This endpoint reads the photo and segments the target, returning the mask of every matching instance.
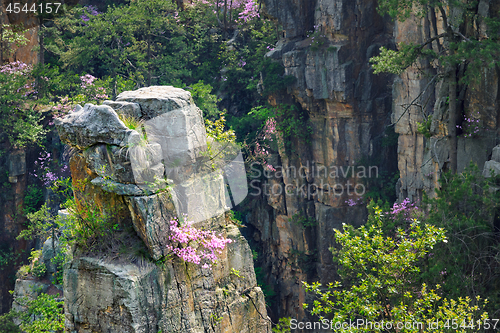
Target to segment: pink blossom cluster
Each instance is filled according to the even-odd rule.
[[[268,118],[266,121],[266,123],[263,130],[263,138],[264,140],[269,139],[267,140],[273,141],[273,137],[277,134],[277,130],[276,128],[277,124],[275,118]]]
[[[23,75],[27,72],[31,71],[32,67],[29,65],[25,63],[20,61],[16,61],[16,62],[9,63],[0,67],[0,73],[11,74],[19,74]]]
[[[83,76],[80,76],[81,83],[81,87],[84,89],[86,89],[91,86],[93,86],[93,83],[96,79],[97,78],[89,74],[87,74]]]
[[[218,237],[214,231],[206,231],[198,229],[192,226],[192,222],[187,222],[183,225],[180,224],[177,218],[172,219],[170,222],[170,233],[169,239],[173,244],[178,243],[178,246],[168,245],[166,246],[171,252],[185,261],[199,265],[203,262],[202,268],[212,269],[212,266],[216,264],[218,259],[217,254],[221,254],[227,244],[231,243],[233,241],[219,234]]]
[[[239,13],[239,18],[243,20],[245,23],[255,18],[261,17],[260,16],[256,2],[253,0],[243,0],[243,11]]]
[[[276,171],[276,170],[267,160],[267,158],[270,154],[269,147],[262,146],[259,142],[256,142],[254,150],[255,157],[259,160],[260,160],[262,165],[271,171]]]
[[[402,217],[407,221],[411,221],[413,211],[414,213],[418,208],[415,203],[410,202],[410,199],[406,198],[399,205],[396,201],[396,203],[394,203],[390,213],[393,216],[390,218],[394,219],[402,214]],[[389,215],[389,212],[385,213]]]
[[[456,125],[457,128],[461,129],[465,132],[464,137],[471,137],[476,134],[479,133],[480,129],[480,114],[478,110],[475,114],[465,118],[465,122],[463,127],[459,125]]]
[[[218,8],[221,12],[224,11],[224,5],[227,4],[227,10],[230,11],[234,10],[239,11],[238,15],[238,19],[246,23],[256,18],[260,17],[259,10],[256,0],[239,0],[227,1],[225,4],[225,0],[196,0],[192,2],[192,6],[201,5],[207,5],[211,7],[213,12],[216,13]]]
[[[364,198],[362,197],[359,198],[355,200],[354,199],[350,199],[344,202],[346,203],[349,204],[347,205],[351,207],[353,206],[360,205],[364,203]]]
[[[61,166],[59,170],[52,171],[49,165],[51,161],[51,154],[47,152],[42,152],[39,158],[34,162],[36,169],[31,174],[36,178],[40,179],[45,186],[50,186],[54,182],[63,177],[68,173],[68,165]]]
[[[54,118],[60,118],[64,116],[75,109],[74,108],[69,102],[69,99],[66,95],[66,97],[62,98],[58,104],[52,107],[52,114]],[[50,122],[49,124],[50,126],[54,123]]]
[[[271,153],[271,148],[269,142],[279,141],[277,125],[275,118],[268,118],[262,130],[259,134],[256,139],[255,146],[253,150],[253,154],[256,159],[266,168],[270,171],[277,171],[268,161]]]
[[[85,94],[89,96],[91,99],[96,100],[108,99],[109,97],[106,93],[106,91],[104,87],[95,87],[95,83],[93,82],[98,79],[97,78],[89,74],[80,77],[81,81],[81,88],[85,90]]]

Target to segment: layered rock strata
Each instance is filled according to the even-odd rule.
[[[267,274],[267,284],[276,290],[274,317],[291,316],[299,320],[306,317],[300,305],[307,298],[301,286],[302,280],[328,282],[335,278],[335,269],[329,249],[334,243],[333,228],[339,228],[342,223],[362,224],[366,213],[354,188],[348,193],[348,180],[354,186],[371,176],[345,172],[347,166],[377,166],[379,174],[374,178],[399,172],[399,181],[391,188],[400,201],[407,197],[417,202],[425,191],[432,196],[443,172],[450,168],[450,144],[448,135],[447,84],[436,79],[431,64],[422,63],[410,68],[398,77],[390,75],[373,75],[369,59],[377,54],[381,45],[392,49],[400,42],[421,43],[442,30],[438,15],[421,18],[411,17],[404,22],[394,22],[388,17],[382,18],[376,11],[377,1],[369,0],[350,1],[346,0],[265,0],[263,9],[266,14],[276,19],[283,28],[279,42],[267,56],[283,64],[286,74],[296,77],[295,84],[269,98],[272,104],[295,104],[309,119],[311,136],[289,138],[290,148],[277,151],[269,161],[278,172],[269,171],[255,194],[247,219],[254,227],[253,236],[255,243],[266,254],[260,263]],[[472,136],[461,135],[458,139],[457,168],[460,172],[472,161],[482,167],[496,167],[495,158],[491,158],[493,148],[498,142],[498,74],[496,69],[484,69],[482,76],[463,91],[465,119],[471,118],[480,123],[481,132]],[[479,18],[496,13],[499,5],[490,1],[479,1],[477,8]],[[418,124],[424,122],[424,115],[433,117],[428,137],[418,131]],[[345,170],[331,176],[321,171],[325,166],[328,171]],[[365,192],[364,199],[370,198],[369,190],[380,191],[376,184]],[[283,169],[302,170],[296,173],[284,173]],[[387,177],[380,187],[390,186]]]

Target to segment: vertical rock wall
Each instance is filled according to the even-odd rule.
[[[262,262],[268,278],[266,282],[277,292],[276,302],[272,307],[274,317],[290,316],[299,319],[306,317],[301,304],[307,299],[300,281],[313,280],[331,281],[336,271],[329,248],[334,242],[334,228],[340,228],[342,223],[361,224],[367,215],[363,205],[348,206],[347,200],[357,201],[363,196],[370,165],[373,179],[381,176],[380,172],[392,173],[396,168],[396,147],[383,144],[387,140],[386,127],[390,122],[392,96],[391,77],[386,75],[373,75],[367,60],[376,54],[380,46],[389,46],[393,43],[391,23],[382,19],[376,12],[376,1],[320,0],[265,0],[264,12],[277,19],[283,28],[283,37],[267,56],[282,62],[285,68],[285,74],[294,76],[297,81],[284,92],[274,94],[270,99],[271,104],[288,103],[297,105],[301,112],[306,112],[312,130],[309,139],[291,138],[292,149],[282,149],[274,162],[285,170],[297,170],[297,173],[272,173],[265,182],[259,199],[253,201],[252,212],[248,217],[255,228],[253,238],[265,254]],[[273,194],[279,186],[288,190]],[[364,165],[366,174],[358,173]]]
[[[303,167],[304,173],[288,175],[276,172],[267,177],[261,191],[256,191],[249,220],[255,228],[253,238],[265,254],[262,265],[268,274],[267,282],[278,293],[272,314],[276,317],[289,316],[299,319],[306,315],[301,309],[301,303],[306,299],[300,282],[305,280],[331,281],[336,274],[329,249],[333,242],[333,229],[344,223],[360,224],[364,221],[366,212],[361,206],[350,206],[345,202],[350,199],[357,200],[358,196],[341,190],[334,191],[327,185],[360,183],[359,177],[329,177],[314,170],[322,167],[359,165],[359,161],[378,166],[378,171],[390,174],[398,169],[400,177],[393,191],[399,199],[420,200],[424,191],[432,195],[442,173],[449,168],[449,141],[446,130],[448,119],[446,101],[447,86],[436,79],[430,64],[422,63],[418,64],[423,73],[412,67],[399,76],[373,75],[369,63],[369,58],[376,55],[380,46],[393,47],[400,42],[421,43],[431,36],[431,31],[442,32],[438,14],[420,19],[412,17],[404,22],[394,22],[388,17],[382,18],[376,11],[376,0],[264,0],[264,12],[275,19],[283,28],[282,36],[275,49],[266,55],[280,62],[285,66],[285,74],[292,75],[298,80],[286,90],[270,97],[270,103],[294,103],[307,113],[312,129],[310,140],[292,139],[292,150],[282,150],[274,158],[274,163],[284,168]],[[472,138],[458,137],[458,171],[462,171],[472,160],[481,167],[491,157],[492,149],[498,142],[498,69],[485,69],[478,81],[472,83],[465,92],[465,117],[478,113],[484,131]],[[497,2],[481,1],[477,4],[478,16],[488,16],[498,10]],[[418,123],[424,120],[423,114],[434,115],[431,127],[431,137],[427,138],[417,131]],[[306,184],[306,191],[276,194],[269,190],[273,185],[294,190]],[[296,214],[312,217],[317,225],[301,228]],[[392,130],[396,132],[397,144],[394,136],[387,135]]]

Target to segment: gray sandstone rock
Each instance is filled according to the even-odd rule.
[[[119,114],[137,119],[141,118],[142,115],[140,105],[136,103],[127,102],[123,101],[112,101],[108,100],[103,102],[104,105],[107,105],[111,107]]]
[[[496,146],[492,149],[492,155],[491,160],[498,162],[500,162],[500,145]]]
[[[98,106],[91,104],[86,104],[84,108],[70,113],[63,118],[56,118],[54,121],[59,133],[61,141],[82,150],[99,143],[103,143],[123,147],[134,141],[130,136],[140,136],[137,132],[127,128],[119,118],[116,112],[109,106],[104,105]]]
[[[484,177],[489,178],[496,175],[500,175],[500,162],[499,162],[491,160],[489,161],[488,161],[484,164],[483,175]]]
[[[143,119],[148,120],[168,112],[175,110],[180,109],[194,105],[190,93],[182,89],[169,86],[151,86],[132,91],[127,91],[123,92],[117,96],[117,102],[130,102],[140,105],[142,116]]]

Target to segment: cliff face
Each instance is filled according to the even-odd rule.
[[[431,30],[441,31],[439,17],[435,15],[420,19],[412,17],[404,22],[393,22],[388,17],[382,18],[376,11],[376,1],[368,0],[349,1],[345,0],[264,0],[264,11],[282,26],[282,36],[275,49],[266,55],[284,64],[286,75],[293,75],[297,81],[285,91],[270,97],[270,103],[296,103],[307,115],[313,131],[308,139],[291,138],[292,149],[281,149],[274,159],[275,165],[304,171],[298,174],[274,172],[261,184],[263,194],[253,201],[248,221],[255,227],[253,238],[266,256],[261,262],[264,270],[269,273],[267,282],[278,293],[272,315],[276,317],[289,316],[299,319],[306,316],[300,305],[307,299],[300,282],[306,280],[333,281],[336,271],[329,248],[334,243],[333,228],[340,228],[342,223],[361,224],[367,216],[362,204],[357,206],[359,197],[370,198],[370,193],[362,192],[358,184],[370,184],[374,186],[373,178],[392,188],[393,193],[401,200],[407,197],[415,201],[420,199],[424,190],[432,195],[441,173],[449,168],[450,141],[447,137],[448,116],[446,102],[447,85],[435,79],[429,64],[418,64],[429,75],[423,75],[412,67],[398,77],[389,75],[373,75],[369,63],[369,58],[376,55],[380,46],[392,47],[399,42],[420,43],[431,37]],[[464,91],[466,116],[477,114],[485,131],[472,138],[458,137],[458,171],[462,171],[472,160],[481,168],[490,157],[492,149],[498,142],[498,74],[496,69],[488,69]],[[423,113],[433,116],[429,139],[417,131],[417,122],[424,122]],[[489,16],[497,6],[489,1],[480,1],[477,8],[479,16]],[[360,166],[378,166],[378,175],[359,174]],[[344,171],[349,166],[356,166],[353,173],[324,174],[321,168]],[[399,181],[393,186],[382,175],[390,175],[399,170]],[[289,190],[280,192],[268,190],[279,187]],[[348,180],[352,187],[350,194]]]
[[[120,240],[110,237],[99,251],[80,250],[64,268],[65,325],[68,332],[227,332],[270,332],[262,290],[257,286],[251,250],[235,225],[226,220],[224,213],[226,203],[223,178],[216,172],[208,177],[200,177],[200,169],[193,166],[201,159],[206,146],[206,137],[200,111],[194,104],[189,93],[181,89],[169,87],[150,87],[120,94],[117,102],[108,102],[101,106],[86,105],[56,123],[62,140],[74,147],[75,151],[70,163],[77,204],[81,207],[87,206],[112,218],[118,230],[133,226],[133,233]],[[193,191],[202,184],[205,197],[195,197],[198,213],[214,212],[211,218],[196,221],[193,225],[199,229],[212,230],[232,240],[225,248],[213,270],[186,262],[168,253],[171,220],[185,211],[189,212],[190,197],[200,194]],[[118,117],[117,113],[142,119],[149,140],[144,142],[139,131],[128,129]],[[171,186],[159,181],[165,176],[176,184]],[[144,253],[140,254],[144,247],[150,259],[145,259]]]
[[[398,148],[398,164],[400,175],[397,190],[400,200],[407,197],[415,201],[420,200],[424,191],[432,196],[442,173],[450,169],[450,155],[451,149],[448,133],[449,118],[447,97],[449,88],[446,80],[440,80],[435,77],[436,73],[428,63],[420,63],[419,66],[427,75],[422,75],[415,66],[408,69],[393,82],[393,113],[392,120],[399,135]],[[457,171],[462,172],[472,160],[481,169],[492,154],[492,149],[499,143],[498,122],[499,112],[498,107],[499,91],[498,68],[484,68],[479,76],[472,80],[469,85],[458,85],[457,96],[464,103],[458,107],[462,110],[463,117],[455,124],[463,128],[467,126],[466,117],[478,122],[479,132],[470,136],[466,133],[458,133],[457,156]],[[394,31],[395,42],[422,43],[430,38],[434,30],[439,34],[443,32],[441,18],[435,13],[431,13],[423,19],[412,17],[404,22],[397,22]],[[479,1],[475,14],[479,20],[478,33],[485,34],[485,27],[481,17],[490,17],[498,12],[500,4],[489,1]],[[429,139],[417,131],[417,123],[425,122],[424,114],[432,116]],[[432,43],[433,50],[438,51],[437,44]],[[462,15],[457,12],[455,20]]]
[[[308,139],[291,138],[293,149],[282,149],[277,158],[284,170],[297,170],[297,173],[272,174],[266,181],[277,189],[279,185],[289,191],[265,191],[260,200],[254,200],[250,220],[255,227],[254,238],[265,254],[264,269],[271,274],[267,281],[277,292],[278,304],[273,308],[275,317],[291,315],[298,319],[304,316],[302,305],[306,296],[300,282],[310,279],[331,280],[336,272],[329,249],[334,240],[333,228],[340,228],[342,223],[361,224],[367,214],[363,205],[348,206],[347,201],[357,202],[365,193],[365,185],[381,176],[381,172],[392,173],[396,168],[395,146],[384,144],[389,138],[385,127],[390,124],[392,95],[390,76],[374,76],[367,61],[383,46],[392,45],[392,23],[383,20],[375,11],[375,1],[352,1],[266,0],[264,10],[283,25],[283,37],[268,56],[283,63],[286,74],[296,77],[296,83],[287,89],[287,94],[276,94],[271,97],[271,103],[293,103],[307,113],[312,133]]]

